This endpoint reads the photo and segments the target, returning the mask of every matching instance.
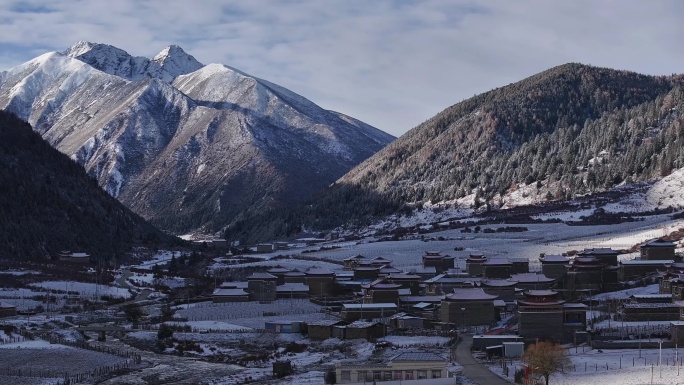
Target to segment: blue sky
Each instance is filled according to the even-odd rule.
[[[400,135],[449,106],[474,95],[518,80],[557,65],[575,62],[661,75],[684,72],[684,2],[676,0],[650,1],[612,0],[535,1],[531,0],[502,1],[298,0],[196,0],[32,0],[24,1],[0,0],[0,70],[5,70],[48,51],[62,51],[80,40],[114,45],[134,55],[152,57],[169,44],[178,44],[203,63],[222,63],[289,88],[325,108],[345,113],[395,135]]]

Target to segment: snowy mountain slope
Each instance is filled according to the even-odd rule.
[[[566,200],[607,191],[622,184],[641,183],[657,180],[684,166],[684,141],[681,129],[684,119],[684,76],[649,76],[630,72],[570,63],[547,70],[515,83],[480,94],[449,107],[408,132],[347,173],[315,201],[306,215],[311,227],[325,229],[352,222],[367,223],[402,212],[438,205],[442,208],[481,211]],[[341,210],[325,210],[320,208],[343,206]],[[673,202],[679,199],[678,194],[672,194]]]
[[[116,47],[81,42],[62,53],[49,53],[0,74],[0,106],[29,121],[52,145],[78,162],[111,194],[138,213],[167,230],[186,232],[198,229],[218,230],[235,221],[285,205],[303,201],[390,142],[393,137],[352,118],[322,109],[306,99],[283,88],[220,64],[201,65],[178,47],[170,46],[152,60],[133,57]]]

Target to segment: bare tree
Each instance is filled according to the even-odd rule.
[[[534,344],[527,348],[523,356],[523,361],[533,373],[544,377],[546,385],[549,385],[549,378],[551,374],[561,371],[571,364],[566,351],[561,345],[549,342],[542,341]]]

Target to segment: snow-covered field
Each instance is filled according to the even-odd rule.
[[[111,286],[92,283],[65,281],[45,281],[43,282],[37,283],[30,285],[32,286],[61,291],[66,292],[78,292],[85,297],[106,296],[121,298],[127,298],[131,296],[131,293],[127,289]]]
[[[154,274],[150,273],[135,273],[127,279],[132,285],[145,287],[153,285],[155,282],[159,284],[171,288],[185,287],[185,279],[177,277],[169,278],[166,277],[162,278],[157,278],[155,281]]]
[[[143,261],[137,264],[128,266],[122,266],[123,269],[130,267],[135,267],[139,269],[147,269],[151,270],[154,266],[158,265],[162,265],[168,263],[174,256],[177,258],[181,256],[181,252],[177,251],[170,251],[162,250],[154,254],[154,255],[151,259]]]
[[[265,304],[253,302],[217,303],[205,302],[180,306],[176,316],[186,318],[191,322],[204,321],[226,321],[225,325],[232,328],[240,328],[263,329],[266,321],[274,320],[309,321],[324,320],[327,315],[321,312],[322,308],[307,300],[297,299],[292,300],[282,299]]]
[[[615,225],[571,226],[561,223],[529,224],[524,225],[530,231],[519,233],[462,233],[458,230],[448,230],[426,234],[426,238],[436,239],[427,241],[413,240],[378,242],[368,242],[333,250],[328,250],[307,254],[313,256],[341,260],[358,255],[369,257],[381,256],[392,260],[395,267],[408,268],[422,264],[421,257],[425,251],[439,251],[457,257],[463,268],[465,259],[471,252],[480,252],[488,256],[503,256],[529,259],[537,262],[540,253],[551,254],[560,254],[573,250],[596,247],[612,247],[617,249],[628,248],[649,239],[665,235],[674,230],[684,226],[684,220],[672,220],[666,215],[657,216],[645,217],[643,221],[623,223]],[[505,225],[486,225],[482,228],[497,228]],[[282,260],[277,262],[287,267],[286,260]],[[453,251],[457,247],[463,247],[464,251]],[[435,240],[441,236],[443,241]],[[626,256],[622,259],[634,257]]]
[[[5,344],[0,345],[0,362],[3,368],[21,369],[26,372],[54,371],[56,373],[65,373],[74,374],[86,372],[105,366],[125,362],[123,358],[116,356],[92,351],[73,348],[40,340],[27,340],[22,342]]]
[[[577,351],[573,348],[567,349],[572,363],[570,368],[563,373],[552,375],[549,384],[582,385],[641,385],[650,384],[677,385],[684,384],[684,367],[674,365],[680,359],[684,349],[661,349],[642,349],[640,353],[638,349],[602,350],[587,350],[583,352],[580,346]],[[511,381],[515,368],[522,368],[520,362],[515,360],[510,370],[508,379]],[[492,371],[503,377],[502,369],[498,364],[488,365]]]

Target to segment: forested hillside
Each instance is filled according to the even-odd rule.
[[[682,76],[657,77],[578,64],[567,64],[546,71],[516,83],[479,95],[450,107],[415,128],[351,171],[299,213],[302,222],[314,227],[324,228],[351,222],[366,223],[373,218],[420,206],[425,202],[450,202],[474,193],[476,209],[506,207],[506,194],[525,184],[554,186],[545,199],[552,200],[570,199],[580,194],[599,192],[623,182],[650,180],[667,175],[674,169],[684,166],[684,129],[683,125],[684,93]]]
[[[63,154],[54,149],[31,129],[30,125],[8,112],[0,111],[0,257],[39,257],[54,256],[60,251],[65,250],[88,252],[96,258],[114,258],[123,254],[135,245],[158,246],[175,242],[173,238],[163,234],[147,223],[101,189],[95,180],[87,176],[83,168]]]

